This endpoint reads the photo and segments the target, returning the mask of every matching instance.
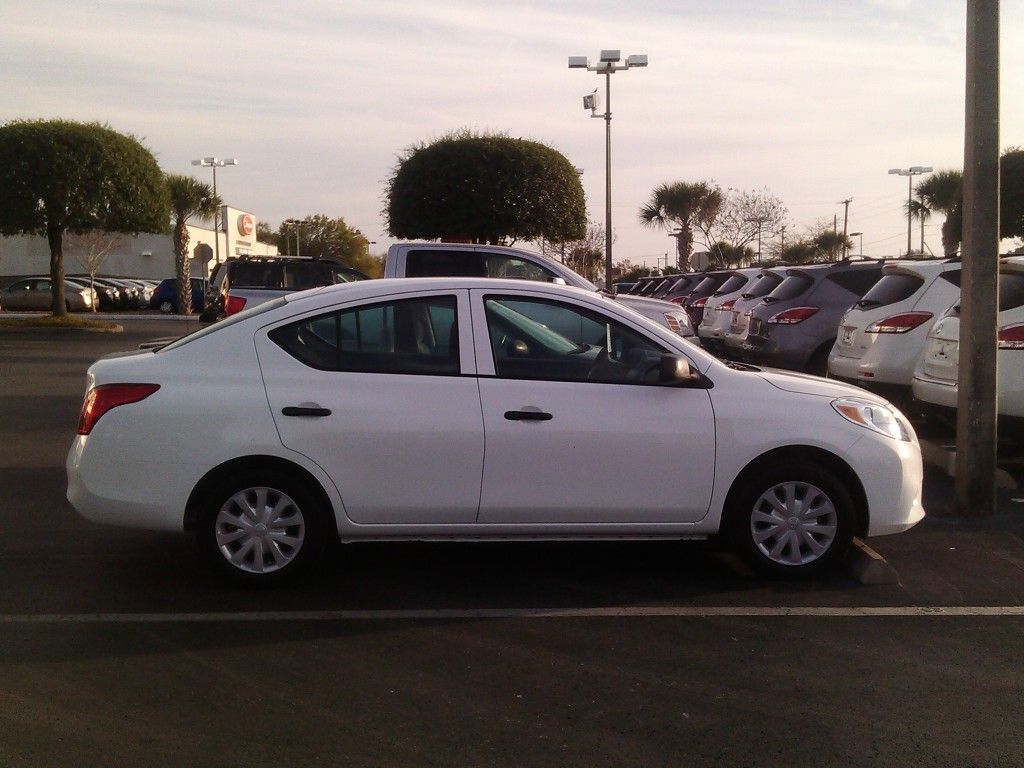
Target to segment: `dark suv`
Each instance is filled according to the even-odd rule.
[[[786,269],[786,278],[751,311],[749,324],[740,349],[740,356],[747,362],[823,375],[827,373],[828,355],[836,339],[838,326],[843,314],[869,290],[881,276],[882,263],[873,261],[847,261]]]
[[[274,256],[276,257],[242,257],[230,259],[218,265],[210,282],[201,320],[210,322],[288,293],[340,283],[369,279],[367,275],[337,260]]]

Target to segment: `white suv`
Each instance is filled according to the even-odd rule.
[[[998,413],[1002,416],[1024,418],[1024,257],[1002,258],[1000,264],[998,307]],[[926,403],[952,409],[957,408],[959,360],[959,331],[960,307],[958,301],[934,325],[928,335],[927,344],[914,372],[912,385],[914,397]]]
[[[961,263],[957,260],[906,261],[889,264],[883,268],[882,277],[845,315],[840,323],[837,338],[829,357],[829,373],[832,377],[847,380],[869,388],[895,390],[901,395],[910,387],[915,365],[926,343],[928,333],[940,314],[959,298]]]
[[[728,332],[731,324],[733,306],[743,293],[749,290],[755,277],[763,270],[759,268],[736,269],[717,290],[714,294],[706,299],[702,319],[697,332],[702,344],[713,352],[724,352],[724,337]]]

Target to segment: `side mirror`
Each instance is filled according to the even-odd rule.
[[[700,379],[700,373],[692,367],[688,359],[676,355],[666,354],[661,356],[659,376],[659,381],[667,386],[697,383]]]
[[[550,279],[551,284],[566,286],[567,284],[563,278],[555,276]]]

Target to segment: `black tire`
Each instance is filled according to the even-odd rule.
[[[313,566],[320,558],[330,537],[332,522],[322,502],[304,483],[279,470],[244,471],[226,479],[207,494],[197,520],[197,535],[200,546],[216,570],[234,583],[256,587],[271,587],[290,581]],[[259,488],[267,491],[263,507],[271,515],[270,505],[281,509],[277,523],[259,522],[258,516],[246,513],[237,501],[237,497],[244,494],[253,507],[257,507]],[[225,538],[240,532],[240,540],[227,542]],[[287,543],[285,538],[279,538],[274,535],[300,540],[298,545]],[[252,543],[249,553],[240,552],[251,539]],[[231,519],[238,519],[242,525],[231,523]],[[255,530],[262,525],[262,532]]]
[[[821,574],[834,566],[848,551],[854,535],[856,515],[853,499],[843,481],[830,471],[807,461],[773,462],[755,470],[731,496],[724,527],[739,553],[762,573],[789,578],[808,578]],[[777,508],[772,513],[775,502],[788,511],[783,515]],[[793,499],[792,508],[784,502],[787,495]],[[770,491],[773,501],[766,500]],[[825,547],[819,553],[816,547]]]
[[[171,314],[176,312],[176,307],[174,302],[169,299],[163,299],[159,304],[159,308],[162,314]]]
[[[829,356],[836,340],[832,340],[818,348],[808,360],[806,373],[828,378],[828,370]]]

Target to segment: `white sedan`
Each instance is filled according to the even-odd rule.
[[[841,558],[853,537],[903,532],[922,519],[922,464],[916,436],[904,416],[883,400],[850,386],[819,378],[724,364],[668,330],[601,294],[557,285],[490,279],[428,278],[365,281],[292,294],[253,308],[161,348],[107,357],[90,367],[79,429],[67,459],[68,499],[90,521],[159,530],[193,531],[217,567],[230,577],[254,583],[277,583],[311,564],[331,540],[456,539],[705,538],[722,532],[759,567],[778,574],[811,575]]]

